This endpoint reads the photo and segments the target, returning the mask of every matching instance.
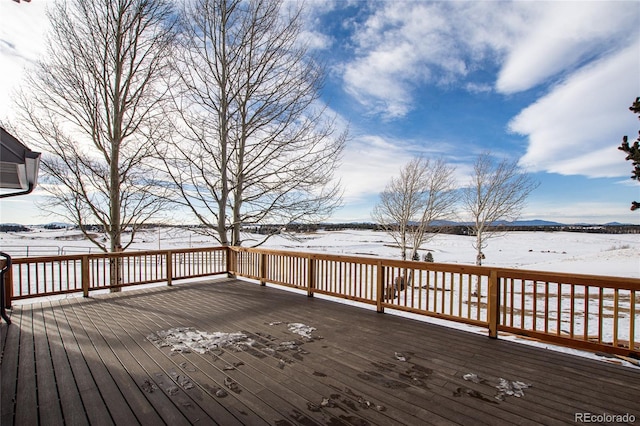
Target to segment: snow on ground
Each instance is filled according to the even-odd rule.
[[[526,232],[510,232],[496,236],[488,241],[488,246],[484,251],[485,256],[484,265],[560,272],[633,277],[640,278],[640,234],[598,234],[566,232]],[[290,241],[281,236],[274,237],[263,246],[294,250],[352,255],[369,255],[396,258],[400,258],[400,250],[394,247],[391,238],[383,232],[373,231],[347,230],[307,234],[299,241]],[[439,234],[424,245],[421,254],[431,251],[435,262],[470,264],[475,262],[475,250],[472,245],[475,237],[455,235]]]
[[[640,234],[598,234],[571,232],[508,232],[490,239],[485,250],[484,265],[556,272],[579,273],[640,278]],[[394,246],[391,238],[385,232],[368,230],[344,230],[274,236],[260,247],[290,250],[360,256],[376,256],[388,258],[400,258],[400,250]],[[50,230],[35,228],[32,232],[0,233],[0,249],[16,257],[43,255],[94,253],[101,251],[76,230]],[[130,250],[148,250],[216,246],[217,242],[211,237],[200,235],[186,228],[160,228],[138,233]],[[474,237],[455,235],[440,234],[435,236],[421,248],[421,256],[431,251],[435,262],[469,264],[475,263]],[[261,237],[248,234],[243,236],[247,246]]]

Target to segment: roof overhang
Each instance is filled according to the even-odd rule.
[[[15,189],[19,192],[6,193],[0,194],[0,198],[11,196],[22,195],[33,191],[37,184],[38,173],[41,154],[30,150],[16,138],[5,130],[4,128],[0,127],[0,188],[5,189]]]

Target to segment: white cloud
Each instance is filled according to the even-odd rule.
[[[414,158],[421,156],[433,159],[442,157],[456,168],[455,175],[456,180],[460,186],[466,184],[471,169],[470,165],[456,163],[457,158],[454,145],[445,141],[440,142],[434,141],[425,144],[424,141],[399,140],[375,135],[360,135],[350,140],[342,156],[342,163],[336,173],[336,177],[341,179],[344,189],[344,202],[348,205],[357,205],[377,197],[384,189],[392,177],[397,177],[402,167]]]
[[[2,21],[0,28],[0,62],[2,69],[2,77],[0,81],[0,118],[11,117],[11,104],[9,100],[13,91],[17,89],[21,83],[25,70],[44,53],[44,35],[48,27],[48,22],[45,12],[46,5],[53,3],[49,1],[33,1],[29,3],[24,2],[2,1],[0,5],[0,14]]]
[[[499,74],[496,86],[499,91],[505,93],[512,93],[529,89],[544,82],[551,77],[580,65],[581,61],[591,59],[592,55],[605,51],[612,46],[615,40],[634,38],[634,31],[637,17],[638,5],[634,2],[547,2],[543,3],[523,3],[522,10],[528,18],[510,49],[504,65]]]
[[[471,93],[486,92],[492,88],[487,84],[468,80],[474,71],[497,65],[501,68],[496,78],[495,87],[501,93],[510,94],[526,90],[565,77],[587,63],[637,39],[638,4],[634,2],[427,2],[382,2],[361,25],[356,25],[352,40],[355,45],[353,60],[343,66],[344,89],[373,113],[388,118],[401,118],[410,111],[417,100],[414,96],[416,88],[429,84],[448,84],[460,81]]]
[[[592,177],[620,176],[625,170],[621,165],[621,154],[616,148],[623,134],[635,136],[638,120],[627,109],[640,90],[640,81],[637,74],[640,69],[640,41],[635,44],[601,60],[569,76],[566,81],[552,89],[549,93],[524,110],[510,122],[510,130],[528,136],[529,145],[521,163],[537,171],[547,171],[562,174],[581,174]]]
[[[470,82],[465,85],[466,90],[472,93],[488,93],[492,91],[492,86],[486,84]]]
[[[304,40],[310,50],[324,50],[330,48],[334,41],[328,36],[324,34],[318,32],[308,31],[304,31],[301,35],[301,39]]]
[[[386,118],[397,118],[405,116],[412,108],[416,100],[414,94],[416,88],[426,84],[447,85],[466,78],[471,72],[481,67],[486,59],[498,60],[510,44],[514,32],[523,26],[519,4],[503,3],[499,9],[491,2],[383,2],[361,26],[356,26],[352,41],[355,43],[354,60],[345,64],[343,77],[346,91],[374,114],[379,114]],[[492,87],[486,83],[469,82],[464,86],[473,93],[491,91]]]
[[[344,76],[345,90],[373,112],[391,118],[403,117],[411,108],[414,100],[412,92],[416,85],[427,82],[446,82],[454,76],[467,74],[466,63],[460,58],[456,48],[457,39],[451,35],[455,30],[441,10],[442,5],[410,2],[385,2],[383,7],[374,12],[354,34],[355,50],[355,59],[344,66]]]
[[[356,202],[362,198],[380,193],[387,184],[391,177],[398,174],[400,170],[413,156],[408,147],[397,141],[390,141],[378,136],[369,135],[356,138],[350,141],[343,155],[342,163],[336,174],[341,180],[345,190],[344,197],[345,202],[350,203]]]

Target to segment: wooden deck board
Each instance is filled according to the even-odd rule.
[[[0,326],[3,336],[2,359],[2,366],[0,377],[0,407],[1,411],[0,416],[0,425],[12,424],[15,412],[14,407],[15,403],[19,356],[16,356],[19,346],[21,313],[17,312],[11,316],[13,326],[9,327],[3,321]]]
[[[225,365],[232,365],[239,358],[223,363],[223,356],[218,357],[220,362],[211,362],[211,357],[200,357],[196,354],[189,354],[189,358],[182,355],[176,355],[176,359],[181,357],[180,366],[185,365],[180,373],[191,378],[194,383],[198,383],[201,387],[213,389],[224,388],[224,379],[228,377],[240,385],[241,391],[236,397],[244,403],[252,406],[237,411],[243,420],[247,415],[247,408],[251,409],[254,413],[261,412],[264,417],[276,419],[286,416],[286,413],[278,412],[271,407],[282,407],[286,400],[305,405],[296,392],[281,386],[277,380],[269,380],[269,376],[264,374],[260,370],[256,371],[248,361],[243,368],[229,371],[224,370]],[[147,310],[140,313],[136,316],[156,317],[154,321],[166,321],[166,314],[161,319],[157,312]],[[255,400],[244,400],[242,392],[251,392],[256,395],[260,394],[264,396]],[[198,364],[205,367],[201,369],[192,368],[193,371],[188,371],[188,365],[195,361],[194,357],[199,357]],[[211,322],[200,327],[196,317],[190,323],[196,328],[204,328],[211,327]],[[273,400],[268,393],[261,392],[263,388],[268,388],[272,394],[277,395],[277,399]],[[148,334],[159,329],[148,329]],[[270,398],[270,401],[259,401],[263,398]],[[320,421],[325,421],[322,415],[318,415]],[[231,325],[228,324],[222,328],[227,328]],[[163,328],[171,328],[168,324]],[[225,352],[224,356],[229,355]]]
[[[44,320],[44,313],[45,309],[42,306],[34,305],[33,309],[34,317],[34,333],[35,355],[35,362],[37,369],[37,390],[39,403],[38,406],[38,415],[40,419],[46,419],[49,424],[63,424],[63,418],[60,404],[60,400],[55,378],[53,366],[53,360],[48,339],[47,327],[48,325]]]
[[[45,302],[43,306],[44,320],[46,325],[47,335],[58,395],[64,421],[68,424],[79,425],[88,425],[88,419],[85,412],[80,394],[69,363],[68,354],[63,347],[60,328],[55,316],[51,302]],[[66,325],[61,324],[60,327],[66,328]]]
[[[169,419],[182,420],[172,409],[180,410],[185,421],[193,423],[210,424],[215,422],[206,411],[212,411],[223,424],[234,424],[234,416],[225,416],[225,410],[217,409],[211,404],[204,410],[198,404],[198,398],[192,398],[184,387],[187,383],[180,384],[176,360],[168,358],[154,347],[145,337],[150,333],[139,331],[146,329],[144,323],[134,318],[145,314],[131,310],[120,310],[119,320],[115,324],[109,311],[113,312],[113,306],[105,305],[104,309],[100,309],[100,304],[92,304],[87,310],[91,309],[93,316],[101,318],[114,333],[123,339],[127,339],[130,343],[121,346],[126,354],[121,355],[123,360],[133,357],[140,367],[148,372],[146,376],[139,379],[140,388],[147,393],[154,394],[153,400],[149,402],[159,411],[172,412],[168,420],[165,413],[163,417],[168,423],[173,424]],[[132,314],[134,319],[129,318]],[[111,319],[111,324],[107,324]],[[239,424],[236,419],[235,423]]]
[[[96,389],[100,395],[92,395],[91,400],[100,398],[106,406],[110,416],[115,424],[134,424],[138,423],[136,415],[126,397],[128,383],[119,383],[118,379],[121,373],[120,369],[107,357],[101,356],[101,351],[107,350],[102,344],[91,340],[91,336],[85,327],[89,328],[90,324],[85,324],[80,321],[77,310],[64,306],[65,301],[61,301],[63,312],[76,340],[79,350],[78,356],[85,360],[86,372],[91,376],[86,378],[90,390]],[[81,394],[85,392],[79,387]]]
[[[109,324],[110,316],[105,317],[99,310],[92,310],[93,317],[99,318],[102,323],[98,325],[105,333],[111,331],[114,337],[110,344],[114,346],[121,345],[124,350],[119,352],[120,360],[133,376],[137,377],[137,383],[140,388],[147,393],[150,404],[158,409],[163,419],[173,425],[199,422],[206,424],[214,421],[198,406],[193,404],[182,394],[180,402],[175,403],[166,389],[178,389],[175,383],[160,366],[149,352],[152,348],[144,345],[144,338],[136,334],[132,335],[131,331],[135,331],[136,327],[126,327],[121,324]]]
[[[82,401],[83,410],[89,423],[93,425],[108,425],[113,424],[110,414],[104,402],[100,391],[91,373],[87,364],[87,360],[83,355],[79,342],[76,338],[70,323],[59,301],[54,301],[52,304],[52,311],[58,325],[58,329],[60,333],[60,343],[66,355],[71,372],[72,378]],[[57,383],[62,383],[67,378],[57,379]]]
[[[31,410],[16,410],[16,424],[23,425],[34,424],[38,424],[38,399],[36,381],[36,371],[33,322],[33,309],[23,313],[21,317],[20,326],[21,331],[19,342],[19,349],[18,368],[16,392],[16,401],[24,401],[25,405],[33,407]]]
[[[153,309],[129,310],[123,319],[132,326],[131,329],[138,331],[137,341],[146,341],[150,351],[156,352],[154,359],[161,364],[164,369],[164,373],[175,379],[179,374],[187,379],[195,375],[199,376],[199,380],[189,380],[200,388],[189,393],[195,393],[202,392],[212,398],[218,388],[225,389],[224,382],[225,375],[211,368],[210,363],[204,356],[199,358],[199,367],[194,371],[188,371],[189,367],[187,363],[191,363],[193,358],[198,358],[197,354],[190,354],[188,359],[178,353],[170,355],[165,351],[159,351],[145,339],[148,335],[156,331],[176,327],[166,310],[160,311],[161,315]],[[247,416],[252,416],[255,423],[261,424],[255,420],[256,412],[242,403],[234,393],[229,391],[224,406],[221,404],[213,410],[212,403],[205,404],[205,409],[210,410],[214,417],[219,418],[223,415],[227,416],[221,424],[245,423]],[[262,404],[264,409],[273,412],[269,406]],[[202,374],[203,370],[209,374]],[[227,409],[231,413],[226,413]]]
[[[118,387],[127,393],[124,395],[140,423],[161,423],[164,419],[173,425],[185,424],[189,423],[176,407],[171,404],[166,398],[162,398],[162,393],[154,391],[150,377],[140,365],[137,355],[142,355],[136,351],[132,354],[125,340],[127,336],[125,333],[116,333],[114,325],[106,325],[101,317],[86,304],[81,304],[78,317],[83,324],[90,324],[97,332],[92,333],[92,341],[96,346],[101,348],[101,355],[103,362],[113,365],[121,364],[122,368],[112,369],[117,371]],[[152,407],[157,407],[160,414],[159,416]],[[192,421],[199,420],[197,412]]]
[[[640,370],[532,347],[346,305],[242,281],[222,280],[143,289],[99,296],[90,299],[74,298],[13,307],[11,327],[2,322],[1,424],[41,424],[46,415],[49,424],[127,424],[316,425],[531,424],[572,424],[576,412],[640,415],[637,395],[640,388]],[[237,351],[228,348],[207,354],[172,352],[170,348],[158,348],[147,337],[153,333],[177,327],[190,327],[203,332],[242,332],[254,341],[253,346]],[[508,395],[502,402],[494,398],[499,378],[532,384],[520,399]],[[289,331],[287,323],[302,323],[316,328],[310,341]],[[487,382],[474,383],[462,377],[472,372]],[[225,380],[232,380],[240,387],[237,393],[225,386]],[[290,341],[298,343],[292,350],[277,345]],[[408,358],[404,362],[396,358],[396,351]],[[219,389],[225,389],[227,396],[215,396]]]

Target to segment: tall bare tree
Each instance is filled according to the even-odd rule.
[[[27,78],[26,89],[17,99],[23,129],[35,145],[44,151],[42,162],[46,185],[42,185],[50,195],[46,208],[78,226],[92,242],[105,251],[118,251],[131,243],[137,230],[161,210],[160,190],[152,171],[145,165],[158,138],[163,137],[161,104],[166,100],[167,86],[165,82],[174,36],[174,13],[170,2],[163,0],[72,0],[56,3],[48,13],[53,28],[48,38],[48,55]],[[108,240],[90,232],[87,227],[96,223],[108,233]],[[127,241],[123,241],[124,231],[130,231]]]
[[[401,250],[401,256],[403,260],[407,260],[407,251],[410,250],[409,259],[413,259],[420,247],[434,235],[433,223],[436,221],[450,219],[453,215],[456,202],[456,184],[454,176],[455,168],[449,165],[442,159],[433,160],[420,158],[414,158],[401,169],[399,177],[393,177],[380,196],[380,200],[372,212],[373,219],[392,237]]]
[[[483,153],[477,157],[469,185],[463,190],[462,201],[465,211],[472,219],[471,231],[475,238],[473,245],[476,250],[476,265],[481,265],[484,257],[483,251],[487,246],[488,241],[496,232],[495,223],[502,220],[516,220],[525,206],[525,202],[530,193],[539,185],[531,176],[520,169],[517,162],[506,159],[496,163],[490,153]]]
[[[319,92],[323,79],[323,69],[312,60],[301,36],[301,10],[293,2],[266,0],[197,0],[186,3],[182,19],[182,44],[177,62],[180,80],[176,87],[179,138],[159,151],[177,191],[175,199],[197,218],[205,230],[225,245],[242,245],[241,229],[247,225],[269,223],[281,224],[321,220],[339,204],[341,191],[332,178],[346,139],[346,132],[337,132],[335,123],[318,101]]]

